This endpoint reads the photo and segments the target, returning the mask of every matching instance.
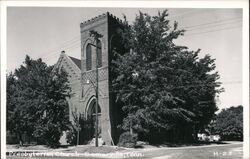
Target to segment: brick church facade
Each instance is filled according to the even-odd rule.
[[[99,129],[100,136],[106,145],[112,145],[117,142],[119,136],[119,132],[117,129],[117,125],[119,116],[120,116],[115,106],[110,92],[112,92],[111,87],[111,83],[112,77],[110,72],[110,68],[112,57],[112,49],[114,44],[120,42],[116,40],[115,34],[120,31],[123,25],[122,21],[117,18],[108,12],[103,14],[84,22],[80,24],[81,38],[81,59],[77,59],[69,56],[63,51],[62,52],[57,63],[56,62],[56,67],[63,68],[68,74],[68,78],[70,83],[71,91],[70,97],[67,100],[69,105],[70,119],[73,122],[72,112],[75,111],[80,114],[86,119],[90,118],[95,116],[96,90],[95,92],[96,80],[96,65],[98,68],[98,94],[98,105],[99,103],[98,112]],[[89,33],[92,29],[102,35],[97,41],[91,37]]]

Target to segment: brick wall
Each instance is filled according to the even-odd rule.
[[[70,119],[72,121],[73,121],[72,112],[72,110],[73,112],[76,108],[77,110],[81,108],[81,101],[80,103],[82,89],[81,86],[81,74],[80,67],[79,69],[72,60],[64,53],[62,53],[57,63],[57,67],[62,68],[68,73],[68,78],[71,89],[70,97],[68,98],[67,99],[69,105]]]
[[[90,43],[95,44],[94,39],[89,36],[89,31],[92,30],[97,31],[98,33],[103,35],[103,37],[99,39],[102,45],[102,67],[98,69],[99,71],[98,75],[99,79],[98,83],[99,87],[98,91],[99,95],[99,103],[101,110],[101,120],[98,122],[101,126],[102,131],[101,132],[101,136],[104,142],[108,145],[110,145],[112,140],[110,135],[111,129],[109,113],[110,113],[109,108],[109,100],[108,65],[108,21],[107,14],[102,15],[96,18],[81,24],[81,39],[82,47],[81,45],[82,50],[81,54],[82,66],[82,83],[84,90],[84,96],[82,100],[83,110],[83,114],[84,112],[86,117],[87,115],[86,113],[89,108],[89,103],[90,105],[91,100],[95,100],[96,72],[95,70],[96,66],[96,48],[92,46],[92,69],[86,72],[86,46]],[[86,84],[87,80],[91,80],[95,85],[94,87],[91,83],[87,83]]]
[[[102,45],[102,66],[98,70],[98,76],[99,80],[98,83],[99,87],[98,91],[99,95],[99,103],[101,110],[101,117],[99,123],[102,129],[101,136],[106,145],[112,145],[112,137],[116,142],[119,136],[119,132],[117,129],[117,125],[121,119],[120,113],[114,103],[113,99],[114,98],[110,96],[112,91],[110,91],[111,77],[109,73],[111,61],[113,56],[110,50],[112,47],[110,42],[114,34],[116,34],[119,29],[122,28],[121,21],[112,15],[107,13],[80,24],[81,36],[81,69],[64,53],[62,53],[57,63],[57,67],[63,67],[69,75],[69,80],[72,91],[70,96],[67,100],[69,104],[70,112],[77,110],[77,113],[83,114],[86,119],[88,115],[87,113],[90,106],[91,101],[96,99],[96,94],[95,90],[96,82],[96,49],[93,45],[91,48],[92,52],[92,61],[91,59],[92,66],[91,70],[86,71],[86,48],[89,43],[95,44],[97,43],[93,43],[94,39],[89,36],[89,31],[93,30],[104,36],[99,39]],[[70,120],[73,121],[72,114],[70,115]],[[87,80],[91,80],[93,84],[87,82]],[[114,42],[120,42],[118,41],[113,41]]]

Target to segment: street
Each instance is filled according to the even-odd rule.
[[[229,144],[228,145],[224,145],[204,146],[192,147],[180,148],[175,148],[161,149],[149,152],[145,152],[144,155],[145,157],[142,158],[147,159],[242,159],[243,155],[243,149],[242,144]]]
[[[242,159],[243,157],[243,144],[241,143],[235,143],[231,144],[218,145],[198,146],[183,147],[175,148],[162,148],[142,149],[138,149],[130,150],[117,156],[117,158],[149,159]],[[36,159],[72,159],[87,158],[96,159],[100,158],[105,159],[112,158],[116,158],[116,155],[104,156],[108,154],[104,154],[103,156],[94,156],[96,157],[88,156],[78,156],[80,157],[72,156],[65,157],[59,156],[36,156],[30,158]],[[8,159],[25,159],[30,157],[9,156]]]

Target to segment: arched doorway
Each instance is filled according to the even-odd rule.
[[[96,109],[95,111],[96,103],[96,99],[94,99],[96,98],[92,99],[88,106],[87,111],[87,116],[86,114],[87,119],[90,123],[92,125],[91,136],[93,138],[95,137],[95,133],[96,117]],[[101,123],[100,125],[101,121],[100,123],[101,119],[101,109],[99,105],[98,106],[98,113],[97,111],[98,119],[98,135],[100,138],[101,132]]]

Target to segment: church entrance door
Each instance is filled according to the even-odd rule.
[[[94,98],[89,105],[87,113],[87,120],[91,122],[92,123],[91,126],[92,124],[91,137],[93,138],[95,137],[95,133],[96,117],[95,107],[96,105],[96,101]],[[98,114],[97,112],[98,118],[98,135],[100,138],[101,132],[101,110],[99,104],[98,107]]]

